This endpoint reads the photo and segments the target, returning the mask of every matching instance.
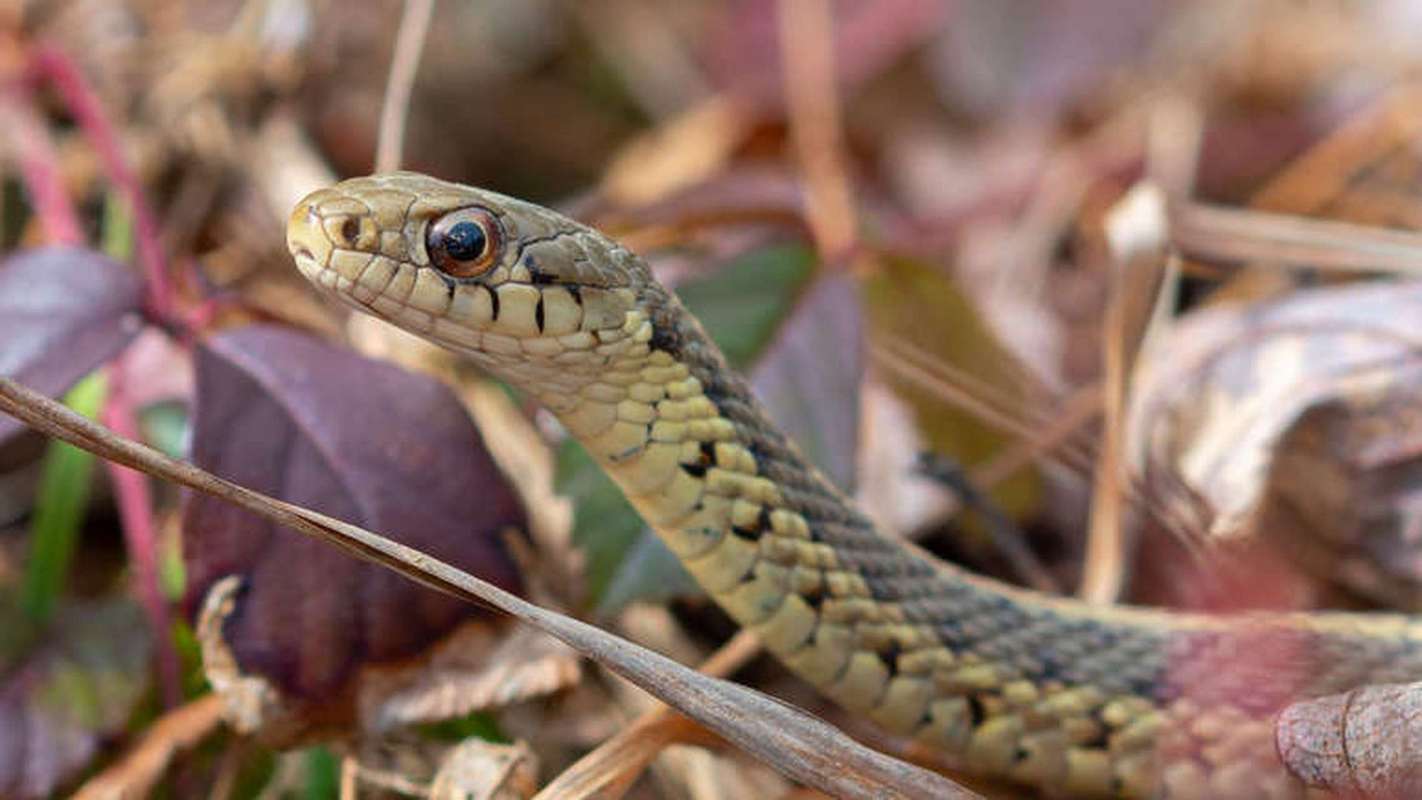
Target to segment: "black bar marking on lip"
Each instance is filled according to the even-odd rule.
[[[731,531],[734,536],[749,542],[757,542],[760,538],[760,531],[732,525]]]

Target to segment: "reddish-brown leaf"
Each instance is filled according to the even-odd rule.
[[[508,589],[518,587],[518,576],[501,540],[503,530],[524,526],[522,508],[491,459],[465,410],[443,384],[291,331],[271,326],[250,326],[219,335],[198,350],[193,459],[196,464],[246,486],[383,533]],[[260,674],[291,695],[312,701],[339,691],[361,665],[415,655],[477,610],[209,497],[194,496],[185,511],[185,555],[190,573],[191,606],[218,578],[237,573],[245,579],[244,591],[226,626],[224,637],[245,674]]]
[[[51,247],[24,251],[0,263],[0,375],[11,377],[51,396],[58,395],[122,349],[139,331],[142,282],[133,270],[95,251],[74,247]],[[0,415],[0,442],[23,427],[11,417]]]

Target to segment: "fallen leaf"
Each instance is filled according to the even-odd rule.
[[[218,335],[198,349],[192,459],[220,474],[309,507],[381,527],[408,544],[513,589],[520,581],[500,538],[506,530],[523,529],[524,515],[513,493],[495,467],[464,409],[443,384],[286,329],[253,325]],[[185,550],[192,606],[221,577],[240,574],[243,584],[223,633],[242,672],[263,676],[293,698],[314,701],[333,699],[364,664],[402,659],[418,654],[477,610],[335,552],[250,514],[205,496],[192,496],[184,510]]]
[[[468,625],[434,649],[427,668],[407,677],[400,675],[384,686],[375,679],[362,686],[362,726],[365,730],[384,731],[426,723],[449,720],[551,694],[576,684],[580,677],[580,658],[559,641],[523,627],[509,632]]]
[[[1349,692],[1299,702],[1285,709],[1279,716],[1275,731],[1276,746],[1283,762],[1304,784],[1348,797],[1363,796],[1377,800],[1401,800],[1418,797],[1422,785],[1422,683],[1367,686]]]
[[[1422,311],[1422,284],[1387,282],[1299,291],[1265,304],[1219,306],[1188,315],[1148,353],[1130,415],[1129,449],[1144,466],[1146,485],[1160,495],[1187,495],[1202,501],[1207,512],[1203,533],[1216,543],[1272,539],[1280,554],[1331,581],[1342,582],[1364,593],[1410,605],[1422,596],[1422,564],[1403,555],[1414,548],[1422,518],[1415,472],[1422,459],[1422,422],[1413,411],[1422,397],[1422,340],[1412,323]]]

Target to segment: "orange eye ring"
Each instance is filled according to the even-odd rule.
[[[435,221],[429,228],[426,238],[426,248],[432,263],[443,273],[456,278],[470,278],[484,273],[494,265],[502,248],[502,230],[496,217],[484,208],[470,207],[449,212]]]

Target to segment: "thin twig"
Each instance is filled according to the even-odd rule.
[[[376,172],[389,172],[399,168],[403,158],[403,148],[410,96],[432,16],[434,0],[406,0],[392,55],[379,126],[377,150],[374,167]]]
[[[984,522],[994,548],[1007,562],[1019,580],[1037,590],[1048,593],[1056,593],[1061,590],[1056,581],[1030,548],[1022,531],[993,500],[977,487],[960,465],[947,456],[932,453],[921,456],[919,464],[920,471],[951,489],[958,497],[963,507],[972,511]]]
[[[1125,447],[1126,408],[1129,377],[1159,288],[1168,234],[1164,192],[1152,184],[1141,184],[1125,196],[1108,215],[1105,226],[1113,257],[1109,295],[1105,315],[1103,339],[1103,434],[1096,467],[1089,527],[1079,595],[1087,601],[1102,604],[1115,602],[1123,589],[1129,556],[1126,535],[1129,484]]]
[[[1100,397],[1074,396],[1069,402],[1067,420],[1076,420],[1079,413],[1085,417],[1072,424],[1063,424],[1063,413],[1057,409],[1016,408],[1017,403],[1006,394],[961,370],[944,363],[904,340],[889,339],[870,344],[870,354],[877,364],[974,416],[986,424],[1019,438],[1025,446],[1021,452],[1035,462],[1055,462],[1085,477],[1093,475],[1099,449],[1086,438],[1084,423],[1099,413]],[[1134,502],[1138,504],[1167,530],[1188,545],[1199,543],[1191,533],[1198,528],[1182,518],[1169,506],[1158,503],[1135,473],[1129,472],[1122,476]],[[989,462],[980,469],[997,471],[1004,468]],[[982,484],[989,485],[1002,478],[994,476]],[[1093,387],[1088,393],[1099,396],[1100,387]]]
[[[1007,479],[1028,464],[1049,457],[1065,444],[1082,435],[1086,425],[1101,413],[1101,388],[1098,383],[1078,388],[1064,401],[1062,408],[1045,420],[1045,426],[1037,436],[1021,439],[973,468],[968,475],[976,485],[990,488]]]
[[[871,343],[869,351],[875,363],[949,402],[990,426],[1025,440],[1035,439],[1042,420],[1018,408],[994,390],[984,395],[984,385],[974,384],[975,379],[959,371],[950,371],[911,345],[895,339]],[[1091,452],[1085,452],[1068,439],[1054,453],[1043,451],[1043,455],[1054,455],[1068,466],[1084,474],[1090,472]],[[969,381],[966,385],[960,385],[959,378]]]

